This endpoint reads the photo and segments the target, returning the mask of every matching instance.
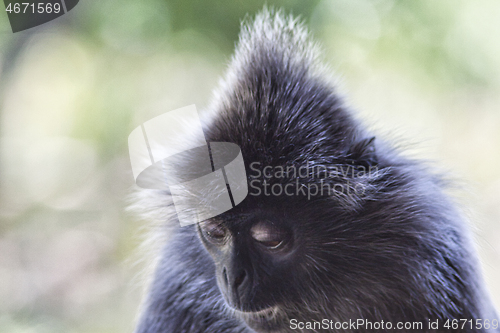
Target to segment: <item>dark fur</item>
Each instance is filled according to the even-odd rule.
[[[207,141],[232,142],[241,147],[250,181],[254,179],[250,164],[257,161],[262,165],[279,166],[323,165],[356,168],[375,166],[377,171],[362,177],[354,177],[340,173],[330,181],[354,186],[359,183],[367,191],[357,195],[317,196],[309,200],[302,196],[249,196],[236,208],[218,217],[231,230],[260,219],[275,219],[291,227],[295,236],[293,258],[279,263],[260,257],[252,248],[238,247],[236,254],[244,264],[252,265],[253,288],[246,304],[241,306],[247,310],[258,310],[268,305],[279,304],[276,316],[268,327],[279,332],[298,332],[289,328],[289,319],[307,321],[327,319],[337,321],[362,318],[377,321],[405,322],[422,321],[425,329],[428,321],[452,319],[495,319],[496,314],[484,289],[479,267],[465,222],[444,192],[444,182],[418,162],[405,158],[361,127],[346,108],[329,82],[321,76],[322,69],[315,57],[315,49],[303,27],[292,19],[265,11],[252,23],[244,26],[237,51],[225,81],[211,108],[213,112],[206,124]],[[174,229],[168,243],[164,247],[136,333],[195,333],[252,332],[236,312],[229,309],[217,285],[214,261],[204,247],[196,231],[197,225]],[[299,180],[303,185],[319,183],[319,178],[307,177]],[[460,329],[456,332],[484,332],[479,329]],[[295,180],[269,179],[270,184]]]

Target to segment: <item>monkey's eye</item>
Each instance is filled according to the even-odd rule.
[[[201,230],[207,239],[213,242],[219,243],[220,242],[224,241],[227,235],[227,230],[222,224],[215,222],[204,222],[199,224]]]
[[[272,249],[277,249],[281,247],[284,243],[286,239],[287,234],[283,230],[272,225],[268,223],[261,222],[253,226],[250,231],[251,235],[253,239],[267,248]]]

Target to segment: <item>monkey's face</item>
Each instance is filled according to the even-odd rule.
[[[229,308],[233,310],[246,321],[249,326],[257,330],[271,331],[278,320],[278,314],[281,304],[290,304],[294,294],[292,289],[299,246],[294,230],[286,220],[269,214],[257,214],[253,216],[234,217],[229,220],[219,218],[200,223],[198,229],[200,238],[215,262],[217,284]]]
[[[348,210],[331,198],[318,198],[309,200],[301,198],[248,197],[241,205],[215,218],[198,224],[197,228],[200,239],[215,263],[215,277],[226,304],[256,332],[286,332],[292,318],[320,321],[324,318],[358,318],[357,307],[350,301],[355,298],[366,304],[374,303],[373,293],[389,298],[401,291],[392,287],[391,277],[395,276],[393,263],[401,257],[395,249],[403,248],[410,241],[396,230],[390,232],[374,214]],[[402,263],[398,272],[405,272]]]

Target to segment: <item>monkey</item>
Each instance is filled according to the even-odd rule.
[[[319,48],[302,22],[279,11],[265,9],[253,19],[244,21],[236,50],[228,70],[203,120],[204,131],[208,142],[228,142],[238,145],[243,155],[249,190],[247,197],[237,206],[219,215],[196,224],[180,227],[174,217],[165,217],[169,235],[162,248],[135,333],[221,333],[418,331],[423,332],[498,332],[498,316],[485,286],[467,222],[448,192],[449,180],[422,162],[406,156],[398,148],[371,133],[347,106],[319,57]],[[168,210],[168,191],[155,191],[161,206]]]

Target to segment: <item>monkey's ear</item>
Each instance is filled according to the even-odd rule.
[[[364,139],[354,144],[350,149],[347,155],[353,164],[364,165],[362,166],[368,167],[376,165],[378,162],[377,156],[375,148],[375,136],[370,138]]]

